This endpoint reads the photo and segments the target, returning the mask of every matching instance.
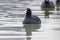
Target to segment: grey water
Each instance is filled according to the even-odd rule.
[[[54,2],[55,6],[55,9],[51,11],[47,12],[50,13],[46,15],[45,11],[41,10],[41,5],[44,0],[0,0],[0,40],[60,40],[60,8],[58,12],[57,8],[58,8],[56,5],[56,0],[49,0],[53,2]],[[32,10],[32,15],[34,15],[38,16],[41,20],[41,25],[39,24],[29,24],[31,25],[27,24],[22,24],[25,17],[26,9],[27,8],[31,8]],[[47,16],[47,17],[46,18],[46,16]]]

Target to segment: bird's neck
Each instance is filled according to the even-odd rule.
[[[45,3],[46,5],[49,4],[49,0],[45,0]]]
[[[30,13],[26,13],[26,18],[31,18],[32,14]]]

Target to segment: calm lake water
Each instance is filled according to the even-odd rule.
[[[60,11],[57,11],[57,7],[55,2],[57,1],[55,0],[49,0],[53,2],[54,2],[55,6],[55,9],[51,11],[48,12],[51,13],[47,15],[47,18],[44,10],[43,12],[41,9],[41,5],[44,0],[0,0],[0,40],[60,40]],[[31,8],[32,10],[32,15],[34,15],[38,16],[41,20],[41,25],[39,24],[29,24],[31,25],[27,24],[22,24],[23,20],[24,20],[26,11],[25,12],[26,8]],[[60,10],[60,9],[59,8],[59,10]]]

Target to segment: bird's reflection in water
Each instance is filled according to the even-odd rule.
[[[39,24],[24,24],[24,27],[26,32],[26,36],[32,36],[32,32],[36,30],[36,29],[40,29],[41,25]],[[27,40],[31,40],[31,37],[27,37]]]
[[[45,18],[49,18],[49,15],[52,13],[48,12],[54,10],[54,8],[40,8],[44,11],[46,12],[44,13],[45,15],[44,14]]]
[[[39,24],[24,24],[24,27],[26,32],[26,36],[31,36],[32,35],[32,31],[35,31],[36,29],[40,29],[41,25]]]
[[[46,10],[45,8],[45,18],[49,18],[49,13],[50,15],[48,7]]]
[[[51,8],[47,7],[49,8],[45,7],[47,8],[41,8],[41,10],[46,11],[46,10],[51,11],[55,10],[55,8]]]
[[[27,37],[27,40],[31,40],[32,38],[31,37]]]
[[[60,7],[57,7],[57,11],[60,11]]]

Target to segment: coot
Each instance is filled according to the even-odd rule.
[[[27,8],[26,15],[25,20],[24,18],[23,24],[41,24],[41,22],[40,18],[36,17],[38,16],[34,16],[33,17],[32,12],[30,8]]]
[[[59,6],[60,6],[60,0],[56,0],[56,5]]]
[[[41,7],[44,8],[54,8],[55,6],[53,2],[48,0],[46,0],[42,3]]]

